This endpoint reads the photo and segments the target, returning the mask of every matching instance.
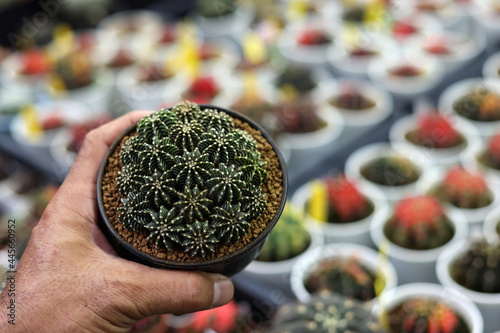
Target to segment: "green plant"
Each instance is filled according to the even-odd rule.
[[[417,145],[433,148],[451,148],[460,145],[464,140],[460,133],[453,128],[447,117],[434,112],[429,112],[419,117],[417,129],[406,133],[406,139]]]
[[[377,184],[389,186],[399,186],[406,185],[416,182],[420,175],[419,170],[415,167],[413,163],[404,157],[396,156],[386,156],[377,158],[363,165],[360,171],[365,178]]]
[[[247,133],[234,127],[232,120],[227,114],[211,109],[201,110],[198,105],[190,102],[183,102],[170,109],[162,109],[142,119],[137,126],[137,135],[129,138],[121,149],[120,156],[123,167],[117,182],[122,201],[119,218],[126,228],[138,231],[149,231],[149,239],[155,240],[156,247],[180,248],[194,256],[206,257],[220,243],[236,242],[247,230],[252,220],[260,216],[267,204],[260,186],[267,175],[260,158],[255,140]]]
[[[326,333],[330,332],[345,333],[351,332],[364,333],[380,333],[385,332],[378,320],[371,312],[367,306],[358,301],[331,294],[323,294],[313,297],[309,303],[305,304],[296,303],[282,306],[274,316],[271,321],[270,327],[265,331],[273,333],[300,333],[307,332]]]
[[[390,332],[397,333],[421,333],[425,332],[432,333],[463,333],[470,332],[464,320],[455,311],[442,301],[432,299],[420,298],[412,298],[400,304],[388,313],[388,317]]]
[[[479,156],[478,160],[485,165],[492,168],[496,169],[500,169],[500,133],[499,133],[489,139],[486,150]]]
[[[58,60],[55,65],[54,71],[51,75],[51,81],[53,89],[60,91],[68,90],[80,88],[91,84],[95,78],[95,70],[91,62],[90,55],[84,52],[75,52],[67,55]]]
[[[460,208],[465,208],[467,209],[483,207],[489,205],[493,201],[492,194],[483,178],[479,175],[473,174],[469,172],[462,167],[458,166],[448,171],[441,182],[440,182],[432,193],[442,200],[450,203]]]
[[[295,96],[289,99],[286,99],[275,106],[272,110],[278,120],[278,131],[283,131],[289,133],[307,133],[316,131],[326,126],[326,122],[318,115],[317,108],[308,94],[303,96]]]
[[[274,228],[271,232],[268,239],[257,260],[264,261],[280,261],[292,258],[303,252],[311,244],[311,236],[309,232],[304,226],[304,214],[296,208],[287,203],[280,218]]]
[[[297,65],[288,65],[280,74],[275,81],[275,85],[282,90],[288,87],[292,87],[299,95],[308,93],[316,87],[316,83],[313,77],[311,69],[309,68]]]
[[[449,269],[450,275],[456,282],[464,287],[475,291],[487,293],[500,293],[500,243],[489,243],[484,239],[473,241],[467,251],[462,254],[452,262]]]
[[[326,177],[323,181],[326,186],[328,197],[328,222],[337,223],[346,223],[360,220],[371,214],[374,210],[372,202],[360,192],[358,190],[353,183],[346,179],[344,175],[339,175],[334,177]]]
[[[205,17],[210,18],[218,17],[226,15],[233,13],[236,9],[236,0],[213,0],[209,1],[203,0],[198,0],[196,3],[196,9],[199,14]]]
[[[376,102],[372,100],[367,97],[361,92],[353,85],[347,84],[342,86],[339,94],[329,99],[328,102],[333,106],[344,109],[358,111],[366,110],[375,107]]]
[[[422,250],[430,249],[438,247],[448,242],[454,236],[454,228],[451,222],[445,214],[442,206],[438,200],[434,197],[426,195],[423,195],[401,200],[395,206],[393,214],[385,224],[383,229],[384,233],[389,240],[398,245],[409,249]]]
[[[454,110],[460,115],[473,120],[482,121],[495,121],[500,120],[500,96],[496,93],[491,91],[486,88],[480,88],[456,100],[453,105]]]
[[[344,296],[357,299],[363,301],[368,301],[376,297],[374,286],[375,280],[375,275],[371,272],[355,257],[333,257],[321,260],[312,270],[307,276],[305,280],[304,285],[307,291],[312,294],[317,294],[321,292],[330,292],[340,294]]]

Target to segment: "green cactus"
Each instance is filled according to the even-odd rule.
[[[311,236],[309,232],[303,225],[304,217],[303,213],[287,203],[280,218],[274,228],[271,232],[268,239],[257,260],[270,262],[286,260],[295,257],[307,249],[311,242]]]
[[[198,0],[196,3],[196,8],[198,13],[203,16],[209,18],[219,17],[233,13],[236,9],[237,5],[235,0],[212,0],[208,1],[204,0]]]
[[[389,186],[398,186],[407,185],[416,182],[420,175],[418,169],[407,159],[403,157],[379,157],[369,162],[361,168],[361,174],[367,179],[377,184]]]
[[[454,235],[454,228],[451,222],[445,214],[442,206],[436,198],[427,195],[423,195],[401,200],[396,204],[393,214],[385,224],[383,230],[387,238],[392,242],[402,247],[418,250],[423,250],[435,248],[443,245],[449,241]]]
[[[389,312],[387,318],[391,333],[416,333],[424,332],[447,333],[466,333],[470,331],[463,318],[456,313],[452,308],[442,301],[424,298],[412,298],[397,306]]]
[[[475,90],[459,98],[453,105],[454,110],[460,115],[469,119],[479,121],[495,121],[500,120],[500,95],[484,87]]]
[[[307,291],[312,294],[316,294],[322,292],[333,292],[348,297],[357,299],[363,301],[368,301],[376,297],[374,286],[375,280],[375,275],[370,271],[355,257],[346,258],[338,257],[323,259],[314,268],[305,279],[304,285]]]
[[[300,304],[300,303],[285,305],[279,309],[272,319],[270,327],[265,330],[272,333],[301,333],[305,332],[324,333],[334,332],[339,333],[357,332],[358,333],[380,333],[385,332],[378,320],[371,312],[367,305],[355,300],[349,299],[333,294],[321,294],[314,297],[306,304]]]
[[[267,175],[254,139],[244,131],[234,128],[231,118],[227,114],[211,109],[201,110],[198,105],[190,102],[183,102],[170,109],[162,109],[142,119],[137,125],[137,135],[128,139],[120,152],[120,157],[123,167],[117,180],[122,202],[119,220],[129,229],[149,232],[148,239],[154,240],[157,247],[180,248],[194,256],[205,257],[214,251],[217,244],[237,241],[241,236],[245,235],[252,220],[258,217],[265,210],[266,202],[260,186]]]
[[[460,255],[450,266],[450,275],[455,281],[466,288],[479,292],[490,293],[500,293],[500,243],[488,243],[484,238],[473,242],[467,251]]]

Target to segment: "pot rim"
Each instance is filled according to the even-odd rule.
[[[176,269],[204,269],[217,264],[229,263],[249,253],[259,244],[266,239],[269,233],[277,222],[286,202],[288,187],[287,172],[283,157],[279,151],[276,144],[269,134],[253,121],[242,115],[234,111],[221,107],[204,104],[198,104],[202,110],[211,108],[225,113],[232,117],[248,123],[252,127],[260,131],[262,136],[266,139],[273,149],[277,156],[282,172],[282,195],[276,213],[263,231],[257,237],[244,247],[227,255],[215,259],[192,262],[183,262],[157,258],[138,250],[133,247],[120,236],[115,228],[110,223],[105,211],[102,192],[102,180],[104,175],[108,160],[125,135],[126,135],[136,128],[137,122],[131,125],[118,136],[109,148],[104,158],[99,170],[97,182],[97,199],[101,224],[101,228],[105,228],[105,232],[119,242],[123,249],[131,255],[141,261],[157,267]]]

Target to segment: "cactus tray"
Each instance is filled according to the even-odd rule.
[[[287,195],[288,184],[284,160],[272,138],[258,125],[251,120],[233,111],[218,107],[185,102],[167,109],[161,110],[131,126],[116,139],[107,152],[98,174],[97,189],[100,227],[110,243],[120,256],[152,267],[188,270],[199,270],[231,276],[241,271],[258,256],[268,237],[283,211]]]

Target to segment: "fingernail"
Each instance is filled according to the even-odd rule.
[[[214,296],[213,300],[212,307],[217,307],[225,304],[231,301],[233,297],[234,291],[234,287],[230,279],[222,275],[216,274],[211,274],[211,276],[214,280]]]

